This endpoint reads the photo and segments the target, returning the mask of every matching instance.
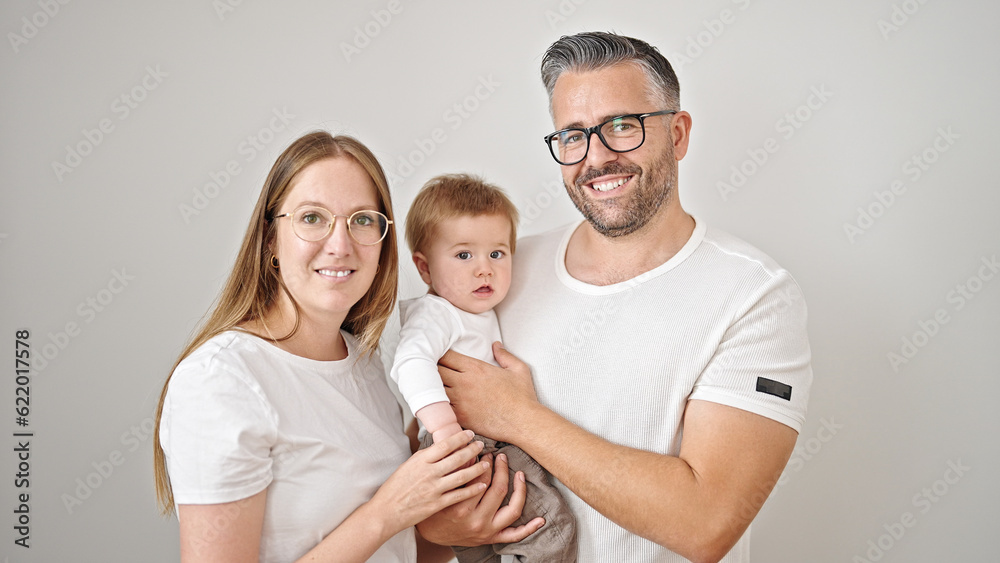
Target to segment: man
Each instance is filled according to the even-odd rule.
[[[645,42],[608,33],[584,33],[559,39],[544,55],[542,70],[556,132],[545,138],[553,157],[559,163],[568,194],[585,218],[580,224],[521,241],[515,258],[517,275],[499,315],[505,348],[494,345],[500,369],[453,353],[442,358],[442,376],[461,425],[520,447],[554,475],[578,519],[581,561],[749,561],[749,534],[745,533],[785,466],[802,425],[812,377],[804,301],[794,280],[765,254],[736,238],[706,226],[683,210],[678,196],[677,163],[687,153],[692,117],[680,109],[677,79],[665,58]]]

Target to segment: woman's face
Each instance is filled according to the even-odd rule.
[[[312,242],[304,241],[294,233],[291,217],[276,218],[276,236],[273,251],[279,262],[279,274],[291,294],[299,304],[305,318],[340,326],[352,306],[358,302],[370,288],[376,274],[382,244],[360,245],[348,233],[346,217],[359,210],[376,210],[380,208],[375,185],[360,164],[350,157],[335,157],[318,161],[301,170],[293,180],[285,200],[275,215],[291,214],[302,205],[322,207],[337,215],[331,235],[321,240]]]

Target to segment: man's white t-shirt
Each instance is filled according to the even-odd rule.
[[[245,332],[229,331],[210,339],[179,364],[170,380],[162,414],[160,434],[176,504],[217,504],[241,500],[268,489],[259,561],[290,562],[304,555],[373,495],[393,471],[410,456],[408,440],[402,431],[401,409],[386,382],[384,370],[378,356],[360,357],[355,337],[343,331],[349,357],[339,361],[317,361],[297,356]],[[414,533],[411,527],[390,539],[369,561],[392,563],[416,561]]]
[[[667,262],[630,280],[609,286],[593,286],[571,277],[565,267],[566,247],[577,226],[519,240],[514,262],[515,277],[507,297],[497,309],[506,348],[530,366],[539,400],[567,420],[609,441],[630,447],[675,456],[680,452],[684,406],[693,398],[743,409],[777,421],[799,431],[804,420],[812,377],[806,327],[806,308],[801,292],[792,277],[761,251],[726,233],[709,229],[699,220],[689,241]],[[577,518],[580,542],[580,561],[682,562],[686,559],[611,522],[557,482]],[[749,562],[749,530],[722,561],[732,563]]]

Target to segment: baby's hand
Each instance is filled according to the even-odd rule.
[[[431,433],[435,444],[446,440],[455,434],[459,433],[464,431],[458,423],[454,422],[446,425]],[[475,464],[476,460],[471,460],[463,466],[462,469],[470,467]]]
[[[445,425],[432,433],[434,443],[438,443],[447,439],[453,435],[463,431],[460,425],[456,422]]]

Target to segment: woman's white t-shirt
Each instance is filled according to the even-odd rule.
[[[228,331],[211,339],[178,364],[169,383],[161,419],[160,436],[176,504],[218,504],[241,500],[268,489],[259,561],[289,562],[303,556],[372,496],[393,471],[410,456],[399,405],[386,382],[384,369],[377,355],[360,358],[356,338],[343,331],[349,357],[338,361],[317,361],[297,356],[245,332]],[[380,562],[413,562],[416,557],[413,531],[410,527],[392,538],[369,560]]]

